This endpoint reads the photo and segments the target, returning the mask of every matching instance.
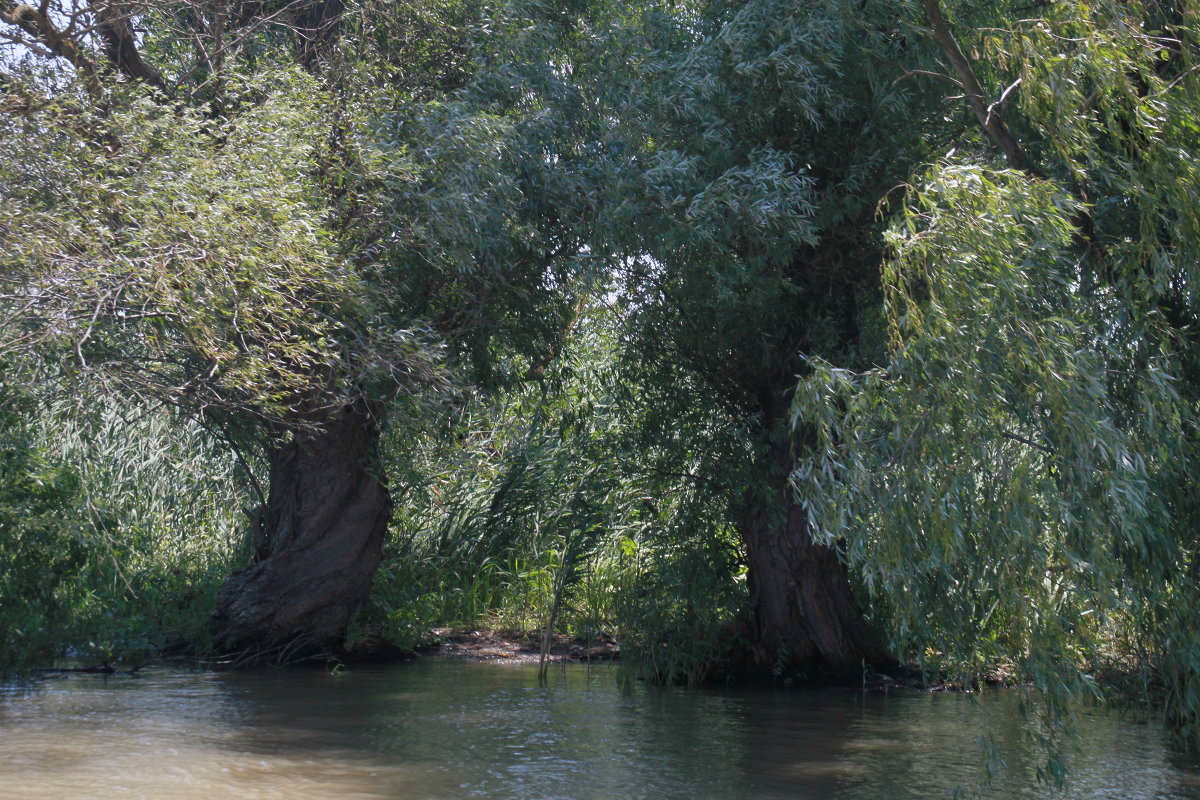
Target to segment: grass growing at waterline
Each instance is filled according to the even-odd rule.
[[[239,465],[223,444],[196,423],[183,423],[162,409],[124,403],[106,395],[84,398],[46,391],[36,400],[16,382],[13,370],[0,373],[0,501],[0,673],[45,666],[67,656],[86,664],[136,665],[176,642],[203,649],[206,621],[223,576],[242,558],[247,519],[244,510],[254,505]]]

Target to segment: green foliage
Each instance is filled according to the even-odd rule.
[[[689,403],[714,401],[743,419],[761,414],[764,429],[772,426],[778,402],[798,368],[797,352],[822,352],[840,358],[871,357],[841,334],[856,325],[857,303],[874,291],[877,250],[871,238],[875,200],[926,154],[921,137],[905,135],[914,121],[906,105],[909,88],[888,83],[897,49],[889,19],[835,1],[804,6],[761,1],[741,5],[701,4],[696,14],[650,17],[660,48],[646,54],[644,87],[628,123],[630,138],[640,146],[636,162],[644,192],[628,210],[631,262],[622,273],[636,331],[630,356],[657,371],[648,380],[678,385],[684,375],[702,396],[684,395]]]
[[[894,350],[886,368],[858,374],[819,362],[796,392],[795,419],[817,427],[821,449],[798,467],[794,483],[826,536],[845,540],[847,556],[895,615],[896,646],[911,652],[952,653],[951,668],[971,674],[996,661],[1012,662],[1047,695],[1049,710],[1062,715],[1068,698],[1097,691],[1088,671],[1101,667],[1161,669],[1167,711],[1192,738],[1195,707],[1180,662],[1193,658],[1175,633],[1179,619],[1190,619],[1195,508],[1178,490],[1195,482],[1194,222],[1200,186],[1179,158],[1182,118],[1195,116],[1195,82],[1185,66],[1193,51],[1191,28],[1173,27],[1182,63],[1168,64],[1163,35],[1128,25],[1128,7],[1098,5],[1093,16],[1065,3],[1047,18],[984,33],[995,67],[1015,69],[1022,82],[1021,123],[1044,154],[1043,173],[1062,175],[1062,183],[959,161],[942,163],[908,191],[888,236],[891,259],[883,269]],[[1140,643],[1133,653],[1112,646],[1125,636]],[[1076,56],[1053,55],[1067,41]]]
[[[7,245],[0,259],[11,302],[22,304],[9,329],[59,341],[68,368],[96,371],[123,386],[203,408],[254,407],[264,414],[276,414],[311,382],[311,374],[338,357],[337,326],[329,321],[329,310],[354,298],[354,280],[335,262],[312,182],[313,141],[325,123],[315,111],[321,96],[299,75],[276,74],[239,88],[250,105],[217,126],[201,112],[164,108],[147,95],[130,97],[102,118],[92,119],[104,147],[66,141],[36,120],[15,121],[1,138],[5,206],[11,210],[0,232]]]
[[[20,112],[0,120],[0,348],[49,355],[61,385],[101,387],[89,413],[18,392],[15,366],[3,378],[0,520],[5,651],[35,657],[66,641],[104,657],[156,647],[169,630],[195,639],[202,605],[238,544],[239,477],[198,424],[150,410],[149,397],[196,412],[230,441],[267,441],[314,407],[368,395],[391,420],[388,467],[400,503],[366,625],[409,640],[432,621],[621,631],[628,660],[663,680],[693,682],[715,674],[749,601],[739,524],[758,503],[778,512],[788,500],[769,452],[797,458],[792,483],[819,539],[841,550],[894,651],[969,683],[1000,662],[1043,691],[1052,723],[1116,669],[1141,674],[1183,736],[1198,740],[1199,386],[1197,275],[1200,208],[1198,14],[1189,2],[972,3],[749,2],[391,3],[351,2],[337,38],[313,65],[294,17],[246,22],[221,58],[196,59],[187,2],[166,4],[145,16],[144,52],[160,66],[167,90],[16,64],[0,77],[4,103]],[[988,109],[982,122],[957,95],[967,82],[931,29],[930,5],[943,8]],[[1031,166],[1007,171],[993,138],[1002,119]],[[124,409],[113,388],[140,398]]]
[[[214,593],[241,544],[246,519],[239,512],[250,500],[239,491],[239,469],[206,432],[148,408],[120,404],[102,396],[81,400],[43,391],[34,396],[24,380],[36,373],[9,365],[2,375],[5,451],[0,501],[0,630],[4,634],[0,673],[47,665],[66,654],[90,664],[122,662],[132,667],[169,644],[201,644]]]
[[[7,370],[0,377],[0,499],[0,629],[0,675],[52,656],[61,645],[60,628],[69,616],[72,597],[64,588],[67,576],[81,569],[88,554],[77,533],[82,521],[65,513],[76,507],[80,491],[80,477],[65,465],[52,463],[38,447],[36,433],[30,424],[31,404],[18,384],[10,383]]]
[[[629,674],[647,677],[662,683],[694,686],[735,673],[746,645],[736,628],[746,605],[745,571],[740,566],[739,541],[711,497],[684,488],[670,494],[668,503],[660,504],[654,524],[646,527],[639,539],[625,539],[618,543],[620,571],[610,599],[622,638],[622,658]]]
[[[1094,348],[1097,337],[1109,335],[1110,358],[1127,351],[1128,343],[1105,331],[1102,303],[1077,296],[1071,256],[1073,203],[1053,186],[1010,173],[989,174],[976,168],[948,165],[935,171],[908,203],[909,214],[889,236],[898,256],[890,269],[897,348],[888,370],[856,375],[818,363],[796,393],[795,417],[817,427],[821,453],[798,469],[793,481],[827,536],[845,539],[847,556],[871,591],[884,596],[896,617],[895,644],[900,652],[931,650],[954,654],[968,676],[997,661],[1028,662],[1028,675],[1059,662],[1084,666],[1079,654],[1096,647],[1109,617],[1125,606],[1126,576],[1138,562],[1170,563],[1177,555],[1148,486],[1156,455],[1144,449],[1145,431],[1130,428],[1110,390],[1104,353]],[[1145,380],[1160,390],[1146,401],[1169,409],[1173,395],[1158,363],[1150,365]],[[1155,430],[1153,442],[1162,443],[1171,431]]]
[[[587,107],[570,75],[550,61],[569,33],[516,16],[524,6],[501,7],[477,26],[470,41],[476,68],[458,93],[428,101],[392,104],[376,117],[363,158],[365,184],[378,212],[363,217],[355,234],[362,239],[367,275],[386,288],[384,304],[391,314],[412,316],[425,321],[444,338],[452,360],[463,365],[477,386],[494,387],[527,378],[517,367],[536,373],[544,369],[570,327],[582,294],[603,278],[602,240],[589,236],[597,205],[605,192],[605,156],[593,137],[599,111]],[[550,11],[533,8],[535,18]]]
[[[700,682],[716,666],[743,598],[744,587],[736,578],[738,554],[728,535],[712,535],[724,522],[723,503],[706,487],[702,476],[657,472],[668,459],[649,451],[639,432],[638,408],[630,405],[614,372],[615,344],[611,309],[586,311],[564,351],[540,383],[490,400],[479,396],[464,404],[445,429],[420,442],[392,440],[392,474],[408,474],[397,509],[398,538],[391,543],[373,594],[369,622],[383,633],[409,641],[434,624],[481,626],[525,632],[548,626],[585,637],[602,628],[620,634],[625,661],[637,672],[672,682]]]
[[[407,482],[400,490],[404,502],[397,508],[398,537],[384,565],[385,587],[407,587],[407,597],[433,596],[442,603],[428,621],[473,623],[488,612],[502,609],[499,625],[527,629],[546,619],[557,582],[561,601],[569,599],[563,593],[583,575],[577,570],[602,539],[613,535],[609,526],[624,524],[628,488],[618,483],[604,449],[616,419],[603,408],[610,401],[596,376],[571,376],[569,386],[552,387],[573,369],[604,370],[603,363],[585,361],[586,346],[603,344],[590,335],[563,357],[574,363],[540,385],[510,394],[499,402],[477,397],[466,400],[445,429],[422,442],[393,441],[393,459],[406,464]],[[405,598],[389,597],[390,613],[409,604]]]

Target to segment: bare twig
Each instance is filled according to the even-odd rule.
[[[912,69],[895,79],[892,84],[893,86],[908,78],[916,76],[925,76],[932,77],[947,81],[964,90],[964,92],[966,87],[958,80],[951,76],[941,73],[929,70],[919,69]]]
[[[998,108],[1002,107],[1012,92],[1021,84],[1023,79],[1019,78],[1003,91],[999,99],[995,102],[989,105],[987,109],[987,118],[989,121],[993,119],[993,112]]]
[[[49,15],[30,5],[14,3],[10,0],[0,0],[0,21],[17,27],[42,45],[55,56],[62,58],[72,65],[83,79],[90,95],[99,96],[101,90],[96,66],[76,40],[70,35],[69,30],[60,28]]]
[[[1008,432],[1001,432],[1002,437],[1025,445],[1035,449],[1047,455],[1053,456],[1057,455],[1056,451],[1049,447],[1019,435]]]

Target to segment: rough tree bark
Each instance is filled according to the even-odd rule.
[[[367,403],[358,402],[317,418],[299,412],[297,421],[305,423],[288,442],[273,447],[269,453],[270,486],[263,513],[257,563],[236,572],[223,584],[210,628],[218,647],[242,652],[249,661],[265,658],[279,660],[338,645],[353,615],[364,602],[381,559],[391,501],[379,468],[377,423]],[[102,83],[112,77],[148,83],[168,93],[172,89],[158,69],[142,57],[135,28],[147,4],[108,0],[74,4],[75,15],[53,13],[50,4],[0,0],[0,21],[13,41],[25,41],[34,52],[59,58],[72,66],[99,107],[110,102]],[[225,54],[268,22],[289,29],[298,37],[297,61],[316,72],[336,41],[345,0],[297,0],[283,4],[247,3],[230,4],[174,3],[167,10],[196,27],[180,40],[196,39],[208,70],[220,69]],[[13,75],[0,69],[0,109],[27,114],[52,104],[52,98],[40,98]],[[226,25],[235,14],[235,30]]]
[[[341,645],[348,624],[366,600],[380,562],[392,505],[379,459],[379,425],[368,404],[360,401],[346,406],[269,452],[269,492],[262,515],[256,563],[235,572],[222,586],[210,627],[217,646],[236,653],[241,661],[288,661],[311,653],[335,650]],[[345,7],[343,0],[302,0],[288,7],[291,26],[299,38],[297,61],[308,70],[316,72],[333,45]],[[264,15],[266,9],[252,5],[254,15]]]
[[[210,627],[219,648],[239,653],[242,660],[287,660],[338,646],[351,619],[365,601],[380,560],[392,503],[379,467],[379,428],[366,403],[346,406],[322,421],[319,429],[302,431],[269,453],[270,488],[263,515],[257,562],[234,573],[222,586]]]
[[[786,447],[774,445],[761,461],[762,474],[769,475],[774,496],[748,495],[743,505],[742,534],[746,550],[752,633],[756,648],[755,658],[760,667],[799,670],[809,677],[833,679],[860,676],[863,664],[878,668],[894,666],[895,660],[868,629],[851,585],[847,567],[834,549],[813,540],[807,513],[793,499],[787,480],[794,460]]]
[[[131,11],[122,3],[106,0],[91,3],[96,19],[97,31],[103,43],[103,50],[110,65],[129,78],[141,81],[164,90],[166,85],[161,74],[143,59],[137,45],[137,38],[133,28]]]

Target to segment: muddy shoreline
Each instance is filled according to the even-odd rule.
[[[416,648],[417,652],[424,656],[480,661],[512,663],[537,663],[540,657],[541,634],[529,633],[448,628],[436,628],[431,631],[435,643]],[[613,661],[620,658],[620,645],[610,637],[603,635],[590,639],[556,634],[551,643],[548,661],[555,662]]]

